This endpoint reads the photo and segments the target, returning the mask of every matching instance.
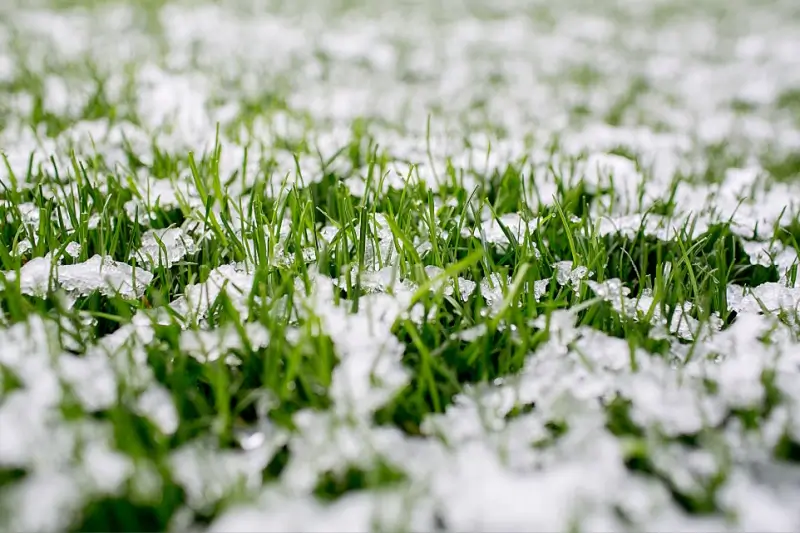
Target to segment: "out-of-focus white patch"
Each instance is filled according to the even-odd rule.
[[[155,210],[170,210],[179,208],[183,204],[195,209],[201,209],[203,205],[196,189],[187,178],[173,180],[163,179],[157,179],[146,176],[139,179],[135,186],[138,197],[125,203],[124,208],[130,220],[138,220],[140,224],[149,225],[151,220],[156,218]]]
[[[14,511],[6,513],[0,521],[8,531],[22,531],[41,532],[67,530],[83,504],[83,495],[76,488],[77,479],[73,473],[65,472],[63,473],[31,474],[21,481],[7,487],[2,492],[2,503],[5,508]]]
[[[334,370],[330,393],[334,401],[335,409],[365,415],[390,399],[392,394],[408,382],[408,373],[401,363],[404,347],[391,331],[395,320],[407,312],[412,297],[406,293],[395,295],[380,293],[368,294],[359,299],[359,312],[350,314],[343,306],[337,306],[333,299],[333,280],[320,274],[314,274],[313,291],[306,302],[299,302],[300,308],[309,315],[319,318],[323,332],[331,338],[340,361]]]
[[[795,500],[800,494],[796,487],[785,489],[775,489],[766,484],[755,482],[751,477],[741,470],[734,470],[728,477],[720,492],[719,499],[722,507],[735,516],[738,525],[743,530],[793,531],[800,527],[800,514],[788,503]]]
[[[136,402],[136,409],[139,414],[147,418],[165,435],[172,435],[177,431],[179,423],[178,413],[171,395],[167,389],[160,385],[154,383],[140,394]]]
[[[211,330],[185,330],[181,332],[179,344],[181,351],[195,358],[201,362],[213,362],[224,356],[227,364],[237,364],[241,362],[237,356],[231,352],[244,349],[246,344],[255,351],[268,345],[269,339],[269,334],[266,328],[260,323],[247,323],[242,326],[242,331],[231,324]]]
[[[195,510],[202,510],[239,488],[256,489],[261,485],[262,471],[267,465],[278,443],[271,443],[247,452],[223,451],[201,442],[194,442],[185,445],[171,453],[170,462],[174,480],[186,491],[188,505]]]
[[[451,338],[459,340],[466,342],[473,342],[482,337],[486,335],[488,331],[486,324],[479,324],[470,328],[451,334]]]
[[[85,473],[89,477],[92,489],[103,495],[116,496],[123,490],[124,484],[134,471],[134,463],[129,457],[121,453],[109,449],[107,445],[92,441],[83,451],[83,465]]]
[[[110,408],[118,399],[118,381],[107,356],[98,353],[95,353],[80,357],[64,354],[59,357],[58,366],[61,377],[69,386],[71,391],[76,397],[84,409],[88,412],[95,412]]]

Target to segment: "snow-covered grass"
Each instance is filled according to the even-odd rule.
[[[0,407],[0,531],[798,531],[800,525],[800,284],[797,273],[800,224],[800,13],[795,1],[533,1],[527,0],[134,2],[17,1],[0,8]]]

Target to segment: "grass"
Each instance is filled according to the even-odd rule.
[[[0,530],[137,531],[247,529],[236,513],[243,508],[287,518],[282,529],[314,529],[295,515],[312,514],[339,526],[379,530],[535,527],[539,517],[554,517],[541,528],[592,529],[580,505],[534,511],[513,522],[514,492],[559,503],[586,484],[585,499],[631,531],[670,519],[672,509],[693,526],[708,518],[721,527],[745,527],[746,502],[731,503],[730,488],[756,461],[796,468],[800,440],[791,423],[798,396],[789,360],[798,343],[796,157],[778,145],[748,155],[733,141],[694,143],[667,180],[657,177],[648,149],[615,138],[605,150],[570,150],[566,139],[529,132],[508,150],[515,127],[492,122],[494,100],[476,92],[469,110],[486,125],[474,133],[455,120],[461,148],[448,150],[441,116],[400,124],[366,114],[347,121],[318,117],[298,103],[291,68],[246,91],[246,75],[205,100],[208,143],[193,142],[195,123],[150,127],[153,102],[137,105],[138,67],[134,60],[110,68],[94,57],[37,63],[38,46],[16,34],[8,53],[17,69],[0,82],[3,167],[0,178],[0,408],[0,517]],[[642,101],[659,88],[641,73],[619,83],[592,62],[576,61],[560,77],[583,91],[568,122],[594,120],[617,131],[650,120]],[[72,110],[55,109],[48,78],[84,86]],[[737,196],[729,192],[742,185],[728,172],[756,160],[764,172]],[[367,525],[344,513],[364,495],[376,497]],[[333,71],[340,62],[363,73],[380,67],[319,54],[313,59]],[[781,93],[771,112],[796,113],[797,90]],[[160,1],[144,8],[147,32],[158,32]],[[483,486],[503,496],[504,511],[487,510],[492,497],[469,492]],[[501,69],[486,82],[495,91],[508,90],[511,78]],[[47,485],[46,510],[37,514],[29,496]],[[770,110],[730,98],[741,117]],[[587,103],[590,92],[614,83],[607,102]],[[211,60],[195,42],[189,71]],[[631,504],[640,493],[655,509],[648,515]],[[384,497],[401,509],[394,518],[382,515]],[[415,70],[408,64],[396,67],[403,79]],[[754,255],[754,244],[770,251],[766,258]]]
[[[688,221],[673,242],[650,237],[643,224],[630,239],[617,234],[599,235],[583,188],[560,190],[551,206],[534,212],[524,204],[524,162],[510,166],[500,175],[477,175],[477,190],[466,189],[454,174],[444,193],[436,195],[416,181],[413,167],[404,186],[382,195],[380,184],[387,174],[387,157],[376,150],[362,155],[358,136],[341,153],[355,167],[368,166],[364,196],[354,196],[344,184],[346,176],[325,172],[321,181],[305,185],[302,174],[277,197],[269,195],[260,180],[244,196],[229,196],[217,163],[224,146],[217,145],[211,153],[179,155],[148,168],[185,168],[184,181],[193,185],[194,198],[179,199],[175,207],[146,204],[131,218],[124,204],[147,194],[131,186],[134,174],[103,168],[101,161],[72,156],[68,169],[54,165],[51,173],[32,169],[27,177],[12,177],[0,215],[5,221],[0,261],[6,274],[0,303],[7,327],[37,319],[73,325],[69,353],[85,357],[100,338],[121,331],[137,315],[156,319],[155,310],[171,309],[165,321],[152,322],[152,340],[144,347],[145,365],[174,401],[179,423],[173,434],[164,435],[152,422],[130,411],[126,396],[137,393],[120,382],[116,404],[93,415],[77,402],[67,402],[68,418],[90,416],[110,423],[117,448],[129,457],[150,464],[164,475],[164,498],[145,506],[120,497],[90,504],[77,530],[162,529],[184,498],[165,470],[170,452],[198,438],[210,438],[218,449],[236,449],[236,429],[257,423],[262,416],[291,432],[298,411],[331,409],[330,387],[340,358],[313,308],[304,307],[304,295],[314,290],[315,275],[341,279],[330,301],[352,313],[368,313],[363,303],[373,289],[366,281],[369,273],[390,270],[416,287],[407,305],[421,306],[423,321],[401,315],[387,327],[404,348],[401,362],[410,378],[373,416],[373,421],[419,437],[425,417],[446,411],[466,384],[489,383],[520,372],[530,354],[549,339],[548,328],[530,327],[535,320],[559,309],[577,309],[576,323],[626,341],[631,350],[668,355],[671,343],[652,339],[650,321],[655,312],[669,321],[683,301],[694,301],[693,316],[703,325],[715,312],[728,324],[727,284],[754,286],[779,279],[775,268],[753,267],[727,225],[716,225],[697,235]],[[153,279],[140,299],[91,292],[79,295],[70,309],[61,306],[57,285],[39,297],[24,294],[24,264],[52,250],[51,262],[77,265],[97,254],[139,266],[131,257],[141,244],[144,228],[193,227],[187,238],[209,235],[181,260],[152,269]],[[653,300],[640,316],[628,316],[595,296],[584,283],[558,282],[556,262],[585,267],[599,283],[616,276],[635,298],[650,293]],[[208,300],[206,313],[181,315],[168,304],[197,284],[207,283],[215,269],[238,262],[253,284],[241,292],[224,290]],[[403,475],[380,463],[374,469],[324,474],[313,493],[324,500],[336,499],[344,493],[398,481]],[[204,362],[187,353],[183,340],[189,331],[224,331],[233,338],[215,361]],[[496,243],[481,237],[475,215],[485,208],[494,214],[515,213],[532,222],[521,232],[500,222]],[[269,338],[267,346],[253,346],[244,324],[257,324]],[[607,409],[612,432],[627,432],[613,403]],[[15,375],[4,371],[4,395],[14,390]],[[272,399],[266,412],[259,413],[256,402],[262,393]],[[63,252],[70,241],[80,245],[80,253],[72,258]],[[531,288],[542,279],[550,281],[538,299]],[[24,239],[33,244],[26,253],[14,253]],[[476,331],[476,337],[461,341],[456,334]],[[157,179],[176,184],[181,178],[166,175]],[[697,509],[715,508],[704,498]],[[96,226],[89,223],[94,214],[100,215]],[[39,213],[36,222],[24,213]]]

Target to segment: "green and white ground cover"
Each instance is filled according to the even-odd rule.
[[[797,531],[800,526],[800,338],[797,242],[800,232],[800,15],[794,1],[610,2],[455,1],[130,2],[19,2],[0,7],[0,285],[0,531],[433,531],[723,531]]]

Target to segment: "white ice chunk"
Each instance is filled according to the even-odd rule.
[[[140,298],[154,277],[148,271],[115,261],[109,256],[96,255],[84,262],[72,265],[60,266],[58,270],[58,280],[61,287],[71,293],[82,296],[98,290],[103,294],[111,296],[118,294],[126,298]]]
[[[131,258],[135,258],[141,263],[152,266],[161,266],[169,268],[188,254],[194,253],[196,246],[194,240],[180,228],[171,228],[160,230],[149,230],[142,235],[141,247],[131,254]]]

